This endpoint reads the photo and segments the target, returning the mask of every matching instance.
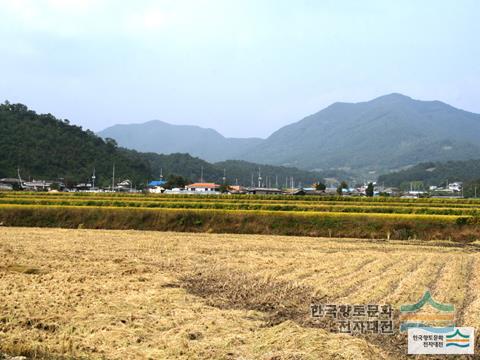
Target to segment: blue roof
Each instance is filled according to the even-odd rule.
[[[167,183],[166,182],[165,180],[155,180],[150,182],[149,181],[148,186],[161,186]]]

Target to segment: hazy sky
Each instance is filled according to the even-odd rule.
[[[364,101],[387,93],[398,92],[420,99],[438,99],[460,108],[480,113],[480,0],[347,1],[213,0],[104,1],[100,0],[0,0],[0,101],[22,102],[37,111],[50,113],[96,131],[117,123],[135,123],[158,119],[177,124],[192,124],[214,128],[226,136],[266,136],[283,125],[296,121],[337,101]]]

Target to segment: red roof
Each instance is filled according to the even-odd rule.
[[[220,187],[220,185],[213,183],[194,183],[189,185],[185,186],[188,188],[216,188]]]

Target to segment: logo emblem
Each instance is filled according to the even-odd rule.
[[[474,334],[474,328],[470,327],[439,328],[427,327],[417,328],[408,328],[408,354],[474,354],[474,343],[475,339]]]
[[[445,327],[450,329],[455,326],[455,309],[454,305],[448,304],[443,304],[438,302],[433,299],[430,292],[426,291],[420,301],[414,304],[401,305],[400,310],[400,331],[404,332],[411,328],[434,327]]]
[[[456,329],[455,333],[448,335],[446,335],[446,347],[454,346],[457,347],[464,348],[468,348],[470,345],[470,335],[464,334],[462,334],[459,328],[456,328]]]

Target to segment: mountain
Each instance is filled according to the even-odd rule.
[[[191,180],[198,181],[201,177],[203,167],[203,178],[207,181],[222,183],[224,174],[225,174],[227,183],[233,185],[237,183],[243,185],[250,186],[253,178],[253,183],[256,187],[258,183],[258,170],[260,169],[264,185],[275,186],[277,181],[279,186],[284,186],[288,177],[288,186],[290,186],[290,177],[294,177],[295,187],[300,183],[304,185],[310,185],[319,181],[324,181],[325,177],[341,177],[341,179],[349,179],[347,174],[339,173],[322,173],[307,171],[289,167],[265,165],[261,165],[244,161],[234,160],[229,160],[212,164],[201,159],[192,157],[188,154],[182,154],[178,153],[169,155],[152,153],[143,153],[143,157],[148,160],[155,174],[159,173],[180,175]]]
[[[95,168],[97,179],[96,183],[101,186],[110,186],[113,163],[115,163],[116,179],[131,179],[138,186],[158,177],[162,168],[164,176],[178,175],[195,182],[200,178],[202,167],[204,180],[218,182],[222,181],[225,168],[228,182],[233,183],[237,178],[240,184],[250,185],[252,173],[258,172],[259,164],[235,161],[227,161],[217,164],[212,164],[188,154],[177,154],[164,155],[153,153],[144,153],[119,147],[114,140],[101,138],[90,131],[71,124],[66,120],[60,120],[49,114],[38,114],[22,104],[11,104],[7,102],[0,105],[0,177],[17,177],[17,168],[21,169],[21,176],[26,179],[30,178],[55,180],[61,178],[68,184],[89,181]],[[261,166],[263,176],[293,176],[297,183],[309,184],[322,179],[322,174],[297,169],[274,166]]]
[[[12,104],[8,103],[0,104],[0,177],[17,177],[17,168],[19,168],[24,179],[32,178],[41,179],[56,179],[63,178],[67,184],[89,181],[95,167],[98,179],[96,184],[108,184],[111,180],[112,166],[114,162],[118,178],[129,178],[138,183],[149,177],[151,172],[149,163],[135,152],[127,152],[117,148],[114,141],[105,141],[90,131],[85,131],[80,127],[72,125],[66,120],[60,120],[49,114],[38,114],[21,104]]]
[[[390,186],[398,187],[403,186],[408,187],[410,182],[421,182],[426,186],[431,185],[440,186],[445,186],[446,182],[451,182],[458,181],[465,182],[478,181],[480,178],[480,160],[475,160],[459,161],[437,162],[432,162],[422,163],[407,169],[379,176],[378,182]]]
[[[190,126],[179,126],[157,121],[134,125],[117,125],[100,132],[101,136],[114,138],[120,145],[139,150],[163,153],[186,152],[211,161],[236,159],[265,164],[289,166],[310,170],[326,170],[339,169],[361,174],[383,173],[424,162],[433,161],[464,160],[480,157],[480,115],[457,109],[440,101],[419,101],[403,95],[393,93],[366,102],[354,103],[335,103],[324,109],[297,122],[281,128],[266,139],[238,139],[226,138],[214,130]]]
[[[281,128],[261,143],[241,155],[241,158],[257,162],[293,166],[309,169],[343,168],[357,170],[376,170],[381,172],[427,161],[463,160],[480,157],[480,115],[460,110],[439,101],[421,101],[399,94],[390,94],[367,102],[355,103],[335,103],[321,111],[293,124]]]
[[[208,161],[219,161],[236,158],[241,154],[247,152],[252,147],[261,143],[262,139],[256,138],[226,138],[216,131],[212,129],[201,128],[197,126],[181,125],[174,125],[158,120],[155,120],[140,124],[116,125],[105,129],[97,134],[104,138],[114,138],[120,146],[145,152],[153,152],[166,154],[175,153],[187,153],[199,157]]]

